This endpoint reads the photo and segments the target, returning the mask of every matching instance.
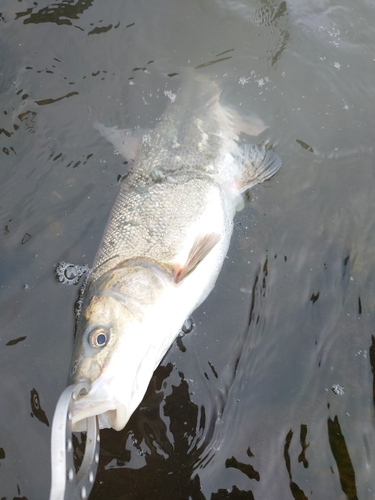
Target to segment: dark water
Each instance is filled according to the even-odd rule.
[[[245,116],[256,116],[268,127],[259,138],[273,143],[284,164],[273,180],[252,190],[251,201],[237,217],[231,248],[214,292],[194,314],[195,329],[173,345],[151,381],[143,402],[123,432],[103,430],[100,468],[91,499],[159,498],[194,499],[375,499],[375,338],[374,317],[375,295],[374,139],[375,121],[375,5],[372,0],[314,1],[303,0],[197,1],[146,0],[101,2],[84,0],[46,1],[2,0],[0,7],[0,274],[1,296],[0,359],[0,498],[48,499],[50,482],[50,432],[55,404],[66,383],[74,329],[73,306],[78,289],[55,284],[52,271],[56,261],[92,264],[110,209],[118,191],[118,177],[126,171],[121,159],[91,125],[96,120],[107,125],[152,127],[170,101],[163,91],[178,89],[181,69],[188,66],[217,79],[223,90],[222,99]]]

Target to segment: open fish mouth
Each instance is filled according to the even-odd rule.
[[[72,428],[73,432],[86,432],[86,419],[93,416],[98,416],[99,428],[113,428],[116,430],[120,430],[124,428],[130,417],[129,413],[124,405],[115,401],[109,400],[100,400],[90,397],[90,393],[76,400],[73,410],[72,423]]]

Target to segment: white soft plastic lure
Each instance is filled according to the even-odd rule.
[[[89,381],[92,389],[74,403],[73,428],[78,431],[85,428],[84,418],[98,414],[100,427],[123,428],[143,398],[153,373],[178,333],[184,321],[212,290],[227,252],[232,232],[235,212],[242,202],[242,194],[252,186],[268,179],[280,168],[281,162],[277,155],[263,147],[239,146],[237,133],[249,130],[250,124],[240,123],[236,114],[220,105],[217,85],[205,80],[189,77],[154,129],[134,135],[95,123],[96,128],[128,159],[134,160],[113,208],[86,287],[82,309],[78,323],[69,383]],[[257,120],[258,133],[265,129],[261,122]]]

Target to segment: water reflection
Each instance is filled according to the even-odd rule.
[[[215,422],[207,422],[205,409],[197,406],[191,399],[189,386],[183,374],[179,371],[180,385],[173,385],[170,394],[164,398],[163,388],[175,368],[169,364],[158,368],[141,407],[132,417],[128,429],[118,434],[110,430],[102,430],[102,442],[101,465],[96,485],[92,494],[93,499],[134,497],[139,498],[148,498],[157,493],[160,498],[170,495],[173,491],[174,498],[211,500],[226,499],[255,498],[253,489],[241,489],[242,480],[226,489],[219,488],[208,496],[204,495],[201,483],[203,457],[212,444]],[[336,462],[342,490],[349,500],[357,500],[355,473],[337,415],[333,419],[327,418],[328,430],[327,441]],[[283,458],[289,478],[289,488],[294,500],[306,500],[310,497],[302,488],[293,477],[293,473],[291,449],[294,433],[291,428],[287,433],[283,447]],[[225,460],[225,468],[237,470],[251,481],[261,482],[262,473],[250,463],[238,460],[234,455]],[[296,456],[296,462],[303,464],[304,469],[310,468],[306,453],[311,444],[307,440],[308,428],[307,424],[301,424],[299,434],[300,450]],[[321,451],[316,448],[310,451],[312,461],[316,461]],[[246,454],[250,461],[255,457],[248,446]],[[203,469],[208,465],[209,461],[204,464]],[[274,457],[269,456],[271,463]]]
[[[256,17],[261,26],[270,26],[274,32],[278,34],[278,35],[274,42],[274,46],[268,48],[269,53],[265,56],[271,62],[271,66],[277,63],[286,47],[289,39],[288,22],[287,16],[288,16],[287,4],[285,1],[277,2],[269,0],[263,0],[256,11]]]
[[[369,349],[369,359],[373,376],[373,403],[375,408],[375,337],[373,334],[371,337],[372,343]]]
[[[34,415],[37,419],[48,427],[49,427],[49,422],[47,417],[45,411],[41,408],[39,395],[37,391],[33,388],[30,393],[30,402],[32,411],[31,416],[34,417]]]
[[[301,447],[302,449],[300,454],[298,457],[298,462],[302,462],[304,467],[307,468],[308,466],[308,460],[306,459],[305,452],[310,445],[310,443],[306,443],[307,431],[307,425],[303,424],[301,424],[300,429],[300,441]]]
[[[199,476],[194,471],[204,452],[207,444],[212,436],[213,426],[206,422],[205,408],[199,408],[190,400],[189,387],[182,373],[177,374],[180,379],[179,385],[173,385],[170,395],[165,397],[162,389],[174,368],[172,364],[157,369],[140,409],[134,413],[125,432],[118,433],[102,430],[102,447],[101,460],[102,466],[99,471],[98,480],[92,494],[92,498],[119,498],[125,491],[127,495],[135,494],[139,498],[148,498],[152,491],[167,497],[173,491],[177,498],[204,498],[200,490]],[[133,469],[125,468],[129,462],[138,463]],[[211,431],[206,429],[211,427]]]
[[[289,448],[292,440],[293,435],[293,431],[291,429],[287,435],[285,440],[284,453],[284,457],[286,468],[289,476],[290,484],[290,490],[294,499],[297,500],[308,500],[308,498],[298,485],[292,480],[291,464],[289,452]],[[300,458],[298,456],[298,461]]]
[[[183,67],[190,66],[221,83],[224,99],[243,116],[257,115],[266,127],[259,140],[275,143],[285,166],[276,180],[252,192],[252,203],[236,216],[236,234],[215,291],[195,314],[195,331],[179,340],[156,373],[145,400],[123,432],[104,431],[100,470],[94,493],[97,498],[173,498],[174,492],[182,498],[216,499],[375,498],[374,465],[375,433],[375,340],[373,320],[375,291],[374,146],[374,49],[373,2],[343,0],[338,6],[327,0],[270,0],[116,1],[111,2],[65,1],[25,2],[2,0],[0,7],[0,127],[1,249],[0,253],[1,327],[0,497],[48,498],[49,428],[55,403],[66,382],[73,335],[75,291],[62,289],[53,281],[53,265],[61,260],[91,264],[117,190],[116,180],[126,173],[121,159],[99,138],[92,124],[96,120],[123,128],[154,126],[169,100],[164,93],[178,80]]]
[[[225,467],[228,468],[233,468],[238,470],[244,474],[250,479],[254,479],[257,481],[261,480],[260,479],[260,475],[258,471],[256,471],[252,465],[239,462],[235,457],[231,457],[231,458],[226,460],[225,463]],[[247,453],[249,457],[253,456],[249,448],[247,452]]]
[[[36,12],[36,7],[29,8],[25,11],[16,13],[15,19],[25,18],[22,23],[26,24],[54,23],[58,25],[73,25],[72,20],[79,19],[80,15],[93,6],[93,0],[66,0],[62,3],[54,3],[41,9]]]
[[[240,48],[245,51],[251,58],[258,57],[262,60],[267,60],[273,67],[277,64],[286,47],[290,37],[290,23],[287,2],[278,0],[255,0],[251,2],[247,2],[240,0],[236,0],[229,2],[222,0],[215,0],[214,4],[215,8],[220,7],[218,13],[222,16],[226,15],[228,24],[233,23],[233,29],[238,29],[238,18],[246,20],[248,24],[247,32],[244,36],[244,46]],[[227,59],[237,56],[243,57],[239,53],[239,46],[234,49],[232,48],[221,52],[216,57],[231,51],[236,52]],[[204,67],[218,62],[213,60],[198,66],[198,68]],[[249,68],[249,60],[244,59],[244,66]]]
[[[330,447],[333,455],[336,462],[339,474],[341,487],[343,491],[349,500],[358,500],[356,486],[355,473],[346,443],[341,428],[337,414],[332,421],[330,417],[327,422],[328,424],[328,435]]]
[[[183,372],[178,373],[180,383],[176,385],[172,384],[170,394],[165,397],[163,389],[174,368],[172,363],[157,369],[141,406],[133,415],[127,428],[118,434],[110,430],[102,430],[102,440],[101,463],[96,484],[90,498],[95,499],[132,497],[141,498],[148,498],[155,494],[161,498],[170,496],[173,491],[173,498],[186,499],[190,498],[205,500],[206,498],[202,491],[199,470],[210,462],[213,456],[207,461],[207,451],[212,448],[217,414],[207,420],[205,408],[199,407],[192,401],[188,382],[184,378]],[[240,462],[233,456],[225,460],[225,469],[236,469],[251,480],[260,481],[260,475],[251,464]],[[240,490],[235,484],[231,491],[220,489],[210,496],[211,500],[217,500],[223,498],[253,498],[251,490]],[[246,454],[249,458],[253,456],[249,447]]]

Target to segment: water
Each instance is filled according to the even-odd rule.
[[[155,498],[202,499],[375,499],[374,461],[375,438],[374,421],[375,334],[374,329],[375,279],[373,194],[375,189],[374,156],[374,4],[368,0],[335,2],[329,1],[175,1],[81,2],[68,0],[55,3],[3,0],[0,7],[0,219],[1,223],[0,282],[1,289],[0,370],[0,497],[7,498],[48,499],[50,470],[50,430],[55,404],[66,383],[71,353],[77,287],[64,287],[54,281],[53,266],[60,261],[91,265],[126,165],[92,126],[96,120],[108,126],[151,128],[181,83],[178,74],[188,65],[220,82],[223,101],[258,123],[262,120],[267,127],[258,140],[272,142],[284,165],[273,180],[252,190],[251,201],[236,218],[232,244],[214,292],[193,315],[194,329],[175,342],[156,372],[142,404],[123,431],[102,430],[101,465],[91,499]]]

